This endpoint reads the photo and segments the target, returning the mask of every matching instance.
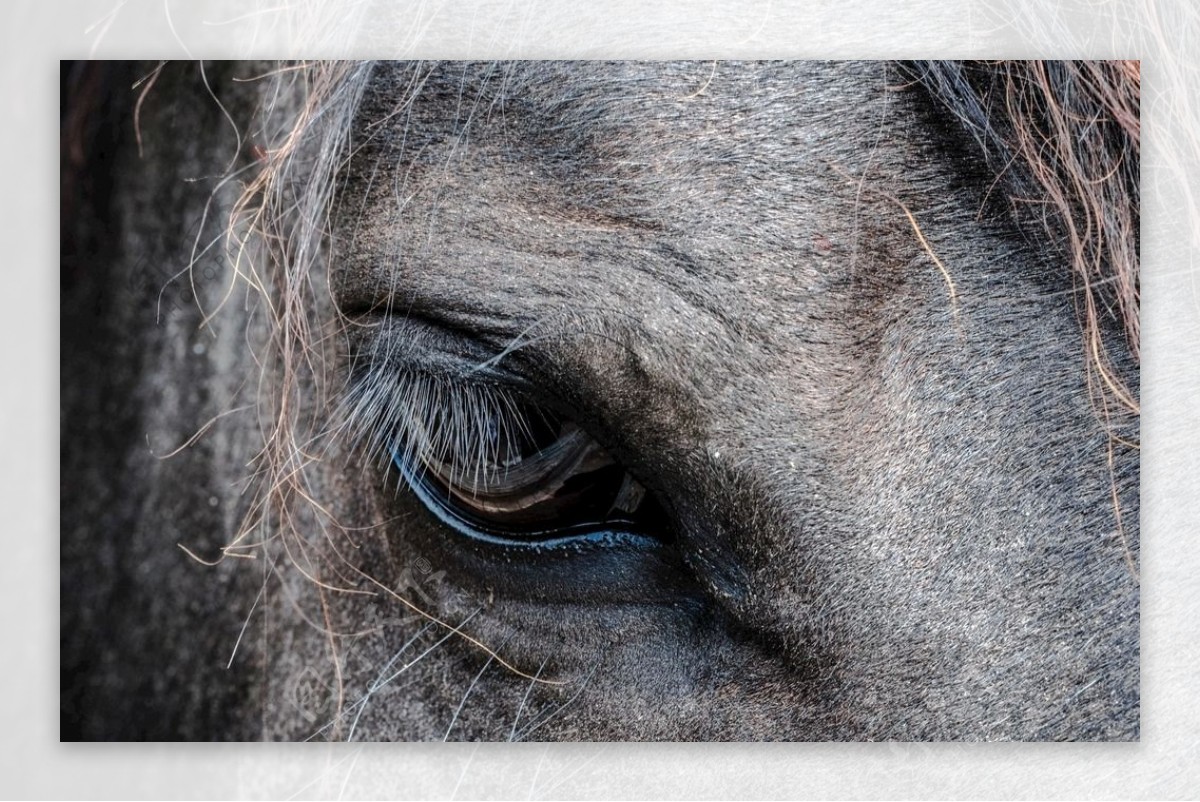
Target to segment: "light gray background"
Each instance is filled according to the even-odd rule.
[[[887,0],[696,0],[685,2],[554,0],[437,0],[346,3],[334,8],[291,0],[187,3],[182,0],[106,0],[47,3],[17,0],[0,11],[4,244],[0,264],[5,373],[0,385],[3,464],[0,567],[2,646],[0,792],[17,796],[160,797],[330,797],[683,798],[742,797],[911,798],[1171,798],[1200,796],[1196,680],[1200,656],[1200,562],[1196,536],[1200,519],[1200,182],[1200,13],[1190,1],[1038,3],[1026,0],[899,3]],[[1032,745],[785,744],[781,745],[252,745],[208,746],[62,745],[58,743],[58,292],[58,58],[344,56],[437,57],[1064,57],[1143,58],[1143,173],[1143,739],[1140,744]]]

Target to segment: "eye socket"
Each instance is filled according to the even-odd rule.
[[[594,540],[628,537],[660,539],[667,530],[665,513],[643,485],[576,423],[538,405],[517,398],[505,389],[414,374],[403,377],[409,404],[386,440],[391,459],[417,497],[442,521],[466,536],[513,545],[545,545],[553,541]]]

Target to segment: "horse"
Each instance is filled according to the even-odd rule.
[[[75,63],[62,68],[60,729],[65,740],[1137,740],[1139,732],[1138,423],[1138,66],[1136,62],[767,62]]]

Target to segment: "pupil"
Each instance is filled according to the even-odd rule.
[[[563,425],[558,417],[527,404],[521,404],[509,413],[504,413],[506,426],[494,417],[487,422],[487,435],[491,453],[496,454],[496,466],[500,469],[511,468],[540,453],[558,441],[563,433]]]
[[[553,444],[561,437],[563,428],[562,422],[555,416],[538,409],[527,406],[519,411],[523,425],[520,432],[520,438],[524,444],[524,454],[530,455],[541,451]]]

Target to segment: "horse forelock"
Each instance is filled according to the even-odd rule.
[[[979,148],[1018,221],[1061,255],[1079,290],[1078,314],[1083,332],[1089,377],[1093,377],[1097,408],[1106,417],[1120,409],[1137,415],[1136,365],[1140,351],[1140,61],[1026,61],[970,62],[930,61],[912,64],[908,69]],[[1110,331],[1119,330],[1134,361],[1131,367],[1113,356]]]

